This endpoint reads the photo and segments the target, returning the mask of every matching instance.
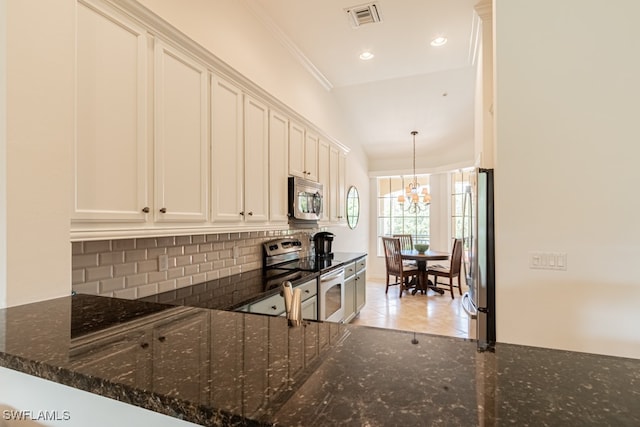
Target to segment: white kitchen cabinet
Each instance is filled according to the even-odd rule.
[[[318,135],[308,131],[301,125],[292,121],[290,125],[289,154],[289,174],[295,176],[318,182],[318,149],[319,139]]]
[[[289,175],[305,178],[306,176],[306,172],[304,163],[305,161],[305,155],[304,151],[305,145],[305,128],[301,125],[293,121],[290,121],[289,136]]]
[[[242,221],[244,166],[243,139],[243,94],[241,89],[235,85],[213,74],[211,82],[211,181],[211,218],[213,222],[237,223]]]
[[[318,153],[319,139],[318,135],[312,133],[307,131],[305,135],[305,159],[306,179],[313,181],[318,181]]]
[[[330,170],[330,201],[329,205],[330,213],[330,221],[334,223],[345,223],[346,220],[345,215],[345,169],[346,157],[342,151],[335,147],[330,147],[330,154],[329,166]]]
[[[144,222],[146,218],[143,208],[148,206],[147,147],[147,38],[145,29],[116,13],[78,2],[77,10],[76,83],[76,139],[74,147],[75,167],[75,195],[71,222]]]
[[[279,223],[286,224],[288,221],[288,183],[287,179],[288,161],[289,121],[286,116],[271,109],[269,117],[269,220],[271,224]]]
[[[243,215],[245,222],[267,222],[269,213],[269,133],[269,116],[268,107],[263,103],[245,94],[244,103],[244,188]]]
[[[239,87],[217,76],[213,76],[211,92],[212,104],[211,122],[212,142],[211,165],[212,182],[211,187],[212,221],[220,223],[267,223],[269,213],[269,132],[269,120],[268,107],[263,103],[243,93]]]
[[[154,95],[155,104],[154,119],[154,151],[155,189],[154,218],[155,222],[206,222],[207,212],[208,170],[207,111],[207,71],[205,66],[184,54],[156,40],[155,51],[154,82],[155,86]]]
[[[71,213],[71,237],[73,241],[159,235],[214,232],[221,230],[280,229],[288,226],[287,176],[292,175],[323,183],[325,195],[324,223],[334,222],[331,216],[335,197],[333,172],[328,147],[334,147],[326,135],[258,87],[202,51],[200,47],[147,17],[98,0],[78,0],[76,17],[76,140],[74,146],[74,202]]]
[[[330,155],[330,144],[322,139],[319,141],[318,152],[318,182],[323,185],[323,203],[324,203],[320,220],[325,222],[329,221],[330,217],[331,201],[332,203],[331,196]]]

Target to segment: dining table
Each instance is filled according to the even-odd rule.
[[[435,284],[428,280],[427,273],[427,263],[430,261],[444,261],[449,259],[450,255],[448,252],[429,250],[423,252],[419,252],[414,249],[412,250],[402,250],[401,255],[403,260],[412,260],[417,262],[417,267],[419,271],[417,285],[413,292],[414,296],[418,290],[425,292],[428,288],[440,294],[444,294],[444,290],[437,287]]]

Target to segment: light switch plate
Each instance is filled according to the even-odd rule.
[[[559,270],[567,270],[567,254],[562,252],[555,252],[533,251],[529,253],[529,267],[532,269]]]

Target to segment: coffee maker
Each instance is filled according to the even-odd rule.
[[[333,256],[332,249],[332,245],[334,234],[329,232],[319,232],[314,235],[313,240],[314,241],[315,253],[317,257],[326,258],[330,258]]]

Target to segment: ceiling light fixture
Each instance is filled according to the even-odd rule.
[[[430,43],[431,46],[438,47],[442,46],[447,43],[447,38],[442,36],[437,36],[439,37],[434,38]]]
[[[421,187],[417,180],[416,169],[415,164],[416,160],[416,156],[415,152],[416,142],[415,142],[418,131],[412,131],[411,134],[413,137],[413,182],[408,184],[405,190],[405,194],[399,195],[397,201],[403,206],[408,197],[409,203],[406,210],[410,213],[417,213],[425,209],[430,205],[431,197],[426,187]]]
[[[359,56],[360,59],[366,61],[372,59],[374,56],[374,54],[369,51],[363,51]]]

